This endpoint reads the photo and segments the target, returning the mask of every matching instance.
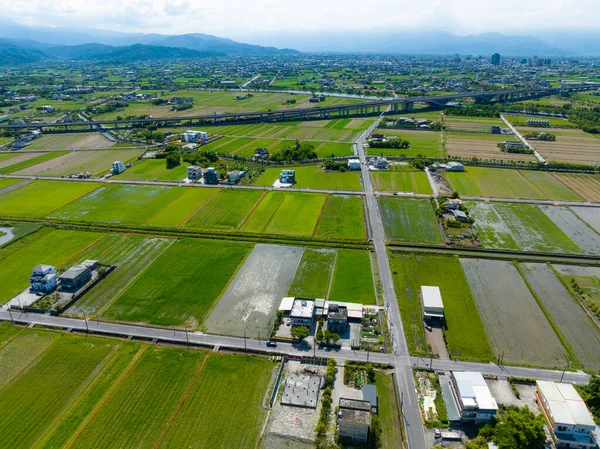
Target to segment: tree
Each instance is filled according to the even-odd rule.
[[[527,406],[521,408],[514,406],[510,406],[497,415],[492,439],[500,449],[536,449],[540,447],[545,440],[544,419],[542,415],[536,415],[529,410]]]
[[[450,197],[450,198],[455,199],[459,198],[459,192],[457,191],[453,191]]]
[[[171,152],[167,155],[166,160],[166,167],[167,169],[171,169],[176,167],[180,165],[180,155],[176,152]]]
[[[308,337],[310,331],[309,331],[308,327],[304,326],[293,326],[291,330],[291,334],[294,339],[301,341]]]
[[[597,422],[600,417],[600,376],[592,376],[588,384],[579,388],[582,397],[588,406],[591,412],[596,418]],[[580,288],[577,284],[577,289],[581,289]]]

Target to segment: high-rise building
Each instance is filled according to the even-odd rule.
[[[501,56],[499,53],[496,53],[492,55],[491,59],[491,63],[494,65],[498,65],[500,64]]]

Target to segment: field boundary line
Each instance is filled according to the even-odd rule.
[[[140,224],[143,225],[161,212],[165,209],[171,204],[175,201],[177,201],[181,196],[185,195],[186,191],[182,191],[182,193],[162,208],[151,215],[148,219],[144,220],[144,222]],[[126,221],[127,219],[123,220]]]
[[[66,415],[71,411],[70,407],[75,406],[83,399],[84,393],[86,390],[92,383],[96,376],[108,366],[120,347],[120,343],[117,342],[107,356],[103,358],[96,368],[92,371],[85,381],[81,383],[71,396],[71,397],[63,409],[44,430],[31,446],[33,448],[37,448],[48,439],[56,429]]]
[[[242,229],[241,228],[252,214],[254,213],[256,209],[262,202],[265,198],[267,194],[269,191],[265,190],[258,201],[254,204],[252,208],[249,212],[242,220],[239,225],[234,229],[238,230]],[[276,212],[278,211],[279,207],[278,207],[271,217],[271,220],[269,220],[269,225],[271,221]],[[265,228],[268,227],[268,223]]]
[[[246,262],[248,258],[253,251],[256,245],[254,245],[247,253],[243,260],[240,263],[222,290],[213,302],[210,308],[204,316],[204,320],[200,323],[198,328],[202,330],[218,304],[222,297],[238,274],[239,272]]]
[[[19,327],[20,331],[16,333],[13,337],[3,342],[1,346],[0,344],[0,350],[4,349],[7,346],[23,332],[25,328]],[[11,326],[14,326],[14,324],[11,324]]]
[[[213,194],[206,198],[206,200],[201,203],[197,208],[186,217],[178,224],[175,226],[179,227],[182,226],[193,216],[211,200],[220,190],[221,189],[212,189],[214,190]]]
[[[9,387],[19,378],[26,372],[39,362],[39,361],[58,341],[63,334],[58,333],[53,339],[36,357],[25,366],[17,373],[0,389],[0,394]]]
[[[130,285],[138,278],[149,269],[150,265],[151,265],[168,249],[177,241],[175,240],[170,240],[168,245],[165,245],[165,247],[157,256],[148,263],[144,269],[140,271],[137,275],[129,279],[127,283],[124,284],[118,293],[115,294],[111,300],[106,303],[96,312],[96,316],[101,316],[104,311],[117,300]],[[151,249],[147,254],[153,253]]]
[[[331,265],[331,269],[329,278],[329,282],[326,299],[329,299],[333,282],[334,274],[337,263],[338,253],[339,255],[339,250],[336,249],[333,264]]]
[[[570,212],[587,226],[590,230],[599,235],[600,235],[600,233],[578,214],[570,207],[567,207],[567,208]]]
[[[154,446],[154,449],[158,449],[163,444],[164,440],[170,429],[172,425],[196,383],[198,378],[207,362],[210,357],[211,353],[208,352],[187,387],[177,406],[171,415],[160,436],[157,442]]]
[[[310,233],[311,237],[314,236],[315,236],[316,231],[321,220],[322,215],[325,208],[325,205],[328,199],[331,194],[327,194],[325,197],[325,198],[321,207],[318,218],[314,226],[311,235]]]
[[[62,269],[65,265],[69,264],[81,254],[93,246],[106,236],[110,234],[111,233],[103,233],[95,240],[69,258],[58,268]]]
[[[113,395],[133,369],[141,357],[148,349],[149,345],[144,345],[136,354],[130,362],[128,366],[110,388],[86,417],[71,436],[65,445],[63,449],[70,449],[80,437],[90,423]]]
[[[521,276],[530,292],[535,299],[537,303],[560,342],[566,351],[569,358],[574,365],[574,367],[581,368],[581,364],[575,356],[570,344],[568,343],[544,305],[527,278],[519,262],[513,262],[513,264]]]
[[[568,185],[555,175],[557,173],[553,172],[547,172],[550,176],[550,177],[556,181],[561,185],[571,192],[580,197],[581,201],[585,201],[583,197],[577,192]]]
[[[534,183],[529,180],[522,174],[520,170],[516,170],[517,173],[519,177],[523,179],[526,183],[531,184],[531,185],[536,191],[542,195],[543,199],[547,199],[548,200],[550,199],[548,195],[547,195],[538,188]]]

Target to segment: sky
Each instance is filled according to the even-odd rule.
[[[430,29],[447,31],[461,35],[489,32],[502,32],[506,34],[534,34],[555,29],[597,30],[597,0],[380,0],[372,2],[360,0],[106,0],[0,0],[4,18],[25,25],[51,27],[60,26],[93,27],[116,31],[171,34],[202,33],[237,39],[260,40],[271,34],[352,31],[350,30],[403,31]]]

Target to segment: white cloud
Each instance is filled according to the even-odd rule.
[[[598,0],[420,0],[380,0],[372,3],[361,0],[269,0],[192,0],[56,0],[51,4],[46,0],[0,0],[0,6],[6,19],[29,25],[44,26],[88,26],[130,32],[157,32],[175,34],[202,32],[225,36],[249,35],[270,32],[334,31],[353,30],[397,31],[419,29],[441,29],[460,34],[467,34],[494,31],[516,34],[529,34],[533,31],[552,28],[597,29],[596,9]]]

